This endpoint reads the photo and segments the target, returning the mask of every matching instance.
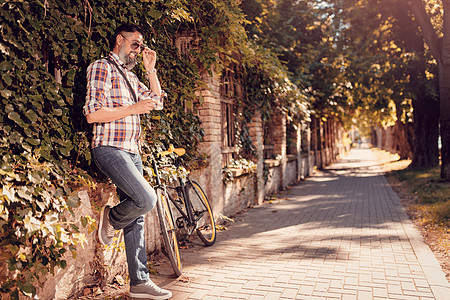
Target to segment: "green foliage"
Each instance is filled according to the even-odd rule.
[[[256,110],[261,111],[264,120],[269,120],[274,110],[283,106],[292,119],[305,120],[308,96],[303,90],[308,84],[310,74],[304,75],[316,53],[314,49],[321,40],[322,34],[311,5],[293,1],[285,1],[272,12],[273,1],[254,2],[263,5],[247,21],[237,0],[141,1],[98,1],[51,0],[47,1],[3,1],[1,5],[0,76],[1,101],[4,108],[0,114],[1,195],[0,210],[0,293],[9,293],[15,300],[19,294],[33,295],[42,276],[66,265],[64,254],[69,249],[75,256],[76,246],[85,239],[79,232],[79,226],[91,227],[93,220],[87,216],[82,216],[77,224],[68,222],[67,217],[79,203],[76,191],[79,186],[91,185],[91,177],[99,175],[90,169],[91,161],[89,146],[91,128],[82,113],[86,91],[86,69],[91,62],[109,53],[113,31],[120,24],[125,22],[136,23],[146,30],[143,40],[158,53],[157,70],[163,87],[168,94],[163,111],[154,112],[142,118],[145,131],[144,152],[156,152],[172,144],[176,147],[185,147],[187,151],[184,162],[188,169],[199,168],[205,164],[205,158],[197,149],[204,136],[196,110],[201,101],[198,96],[205,85],[200,78],[205,73],[238,66],[237,71],[241,73],[244,97],[237,100],[238,124],[242,124],[241,146],[250,153],[252,149],[246,125]],[[184,35],[193,37],[194,47],[185,55],[180,53],[173,43],[176,38]],[[143,69],[141,65],[135,70],[140,78],[145,81]],[[290,10],[291,21],[283,17],[286,9]],[[169,179],[174,170],[168,170],[166,175]],[[279,37],[276,28],[286,33]],[[312,41],[316,44],[312,47],[307,44]],[[89,170],[89,176],[81,170]]]
[[[320,16],[308,1],[298,1],[246,0],[240,5],[248,20],[245,24],[245,28],[249,37],[248,47],[252,50],[244,53],[242,68],[244,93],[243,99],[237,99],[238,111],[242,111],[237,120],[243,130],[238,134],[245,154],[252,154],[251,141],[245,131],[247,124],[256,111],[260,111],[264,124],[269,124],[273,115],[276,111],[281,111],[287,115],[290,121],[298,124],[309,121],[310,97],[305,87],[310,85],[310,77],[307,71],[315,55],[314,46],[321,41],[321,32],[315,24],[320,20]]]
[[[222,171],[223,175],[223,182],[224,184],[228,184],[234,180],[235,178],[235,170],[239,170],[243,174],[247,174],[254,175],[256,171],[256,164],[244,158],[239,158],[241,159],[233,160],[225,167],[224,167]]]
[[[340,49],[342,59],[339,94],[346,105],[345,112],[351,111],[351,119],[344,122],[351,125],[356,120],[368,127],[377,125],[382,126],[392,125],[397,118],[404,123],[412,122],[412,100],[428,98],[432,101],[437,101],[438,96],[436,79],[437,69],[436,62],[431,59],[430,54],[423,46],[423,39],[417,31],[417,25],[412,21],[403,1],[392,0],[387,2],[377,1],[350,1],[344,2],[329,0],[331,11],[334,12],[332,25],[337,33],[336,49]],[[439,11],[438,6],[434,6],[433,10],[438,19]]]
[[[203,136],[199,120],[195,113],[194,103],[198,102],[196,93],[203,85],[199,77],[203,71],[230,59],[230,52],[237,50],[237,40],[246,36],[238,25],[241,20],[237,4],[232,1],[128,1],[120,0],[116,2],[56,0],[51,1],[2,2],[1,7],[0,77],[1,100],[4,108],[0,114],[1,154],[2,159],[0,173],[2,188],[0,207],[0,247],[0,291],[16,299],[20,292],[27,295],[35,294],[37,284],[42,275],[53,272],[55,267],[65,268],[64,254],[69,249],[75,256],[76,246],[83,238],[79,233],[79,225],[66,223],[66,215],[80,203],[75,189],[90,180],[88,175],[78,176],[85,169],[89,169],[91,162],[89,143],[91,129],[82,114],[86,89],[86,68],[92,61],[108,54],[110,50],[110,38],[118,25],[124,22],[137,23],[146,29],[145,42],[158,52],[158,72],[163,86],[168,94],[164,111],[153,113],[142,120],[147,132],[145,146],[146,152],[173,144],[187,147],[187,162],[192,168],[204,164],[204,158],[196,149]],[[189,58],[181,56],[173,44],[174,38],[185,31],[199,39],[198,48],[190,53]],[[88,226],[92,221],[89,217],[81,216],[81,226]],[[138,75],[143,79],[142,69],[137,69]]]

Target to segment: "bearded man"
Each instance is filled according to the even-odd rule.
[[[107,245],[111,244],[116,230],[123,230],[128,268],[130,279],[130,296],[135,298],[156,299],[167,299],[171,297],[172,293],[159,287],[150,280],[147,265],[147,257],[144,234],[144,215],[156,206],[156,193],[144,177],[139,141],[141,129],[140,120],[140,115],[163,107],[163,94],[157,74],[156,65],[156,52],[148,48],[143,42],[143,30],[134,24],[123,24],[117,28],[112,40],[112,50],[108,56],[92,63],[87,69],[87,93],[85,105],[83,109],[88,123],[93,124],[92,155],[94,161],[101,171],[116,185],[120,203],[114,206],[104,206],[101,212],[98,232],[98,236],[101,243]],[[150,89],[141,82],[131,70],[135,67],[137,56],[142,53],[143,62],[150,85]]]

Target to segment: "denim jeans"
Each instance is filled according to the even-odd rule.
[[[125,248],[131,285],[135,285],[149,280],[149,272],[147,266],[147,255],[145,247],[144,224],[144,215],[156,206],[156,194],[154,190],[143,176],[143,169],[141,156],[138,154],[127,152],[117,148],[109,146],[100,146],[92,149],[93,160],[102,172],[111,179],[116,186],[120,202],[110,210],[109,219],[112,226],[117,230],[123,229],[124,234]]]

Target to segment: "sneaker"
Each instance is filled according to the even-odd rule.
[[[98,236],[101,243],[105,245],[109,245],[112,243],[115,232],[115,230],[111,224],[109,220],[109,213],[112,207],[108,206],[104,206],[102,210],[100,215],[100,219],[98,231]]]
[[[134,286],[130,286],[130,296],[134,298],[149,299],[161,300],[168,299],[172,297],[172,293],[170,291],[163,289],[159,287],[154,283],[150,280],[147,280],[149,281]]]

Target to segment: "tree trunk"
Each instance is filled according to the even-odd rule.
[[[394,126],[394,150],[400,157],[400,159],[408,159],[412,157],[412,144],[410,143],[408,125],[403,123],[399,120],[397,120],[395,125]]]
[[[440,130],[442,146],[441,157],[441,178],[447,181],[450,181],[450,0],[443,0],[444,12],[444,24],[443,28],[444,36],[442,41],[441,58],[439,61],[439,73],[440,95]]]
[[[450,104],[450,64],[446,64],[439,67],[440,71],[440,97],[441,95],[440,108],[441,111],[440,116],[440,131],[442,147],[441,150],[441,178],[447,181],[450,181]]]
[[[411,166],[416,167],[434,167],[439,165],[438,137],[439,135],[439,102],[427,99],[423,97],[413,100],[414,112],[414,147],[413,158]]]
[[[425,57],[424,40],[419,30],[418,25],[413,22],[404,7],[397,7],[396,13],[404,39],[406,51],[415,53],[416,59],[409,64],[410,85],[414,91],[415,96],[413,100],[414,134],[412,149],[413,154],[411,166],[416,167],[433,167],[438,166],[439,162],[438,144],[439,130],[439,103],[429,95],[427,93],[427,79],[425,75]],[[403,157],[407,153],[402,153]],[[408,130],[405,126],[404,130]]]

